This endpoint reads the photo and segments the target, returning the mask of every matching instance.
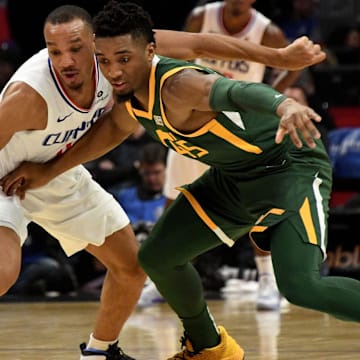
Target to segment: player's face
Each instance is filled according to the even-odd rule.
[[[54,24],[47,23],[44,28],[44,35],[50,58],[53,66],[63,85],[71,89],[80,89],[84,83],[92,79],[94,63],[94,37],[89,27],[80,19],[76,19],[70,22],[61,24]]]
[[[148,81],[154,53],[154,44],[148,44],[142,39],[133,39],[131,35],[124,35],[120,36],[103,38],[96,37],[96,54],[103,74],[111,84],[119,102],[129,99],[133,95],[142,90],[147,92],[148,88]]]
[[[224,0],[224,2],[227,8],[231,13],[234,16],[240,15],[250,10],[252,6],[255,2],[255,0]]]
[[[159,192],[163,190],[165,179],[165,173],[166,167],[164,163],[160,162],[156,162],[151,164],[145,163],[140,164],[139,172],[143,180],[144,185],[149,191],[154,192]]]

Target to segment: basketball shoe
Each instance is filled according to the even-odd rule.
[[[270,311],[280,310],[281,300],[281,296],[278,289],[276,284],[275,277],[271,274],[263,274],[259,276],[259,282],[257,298],[256,306],[257,310]]]
[[[159,292],[155,284],[150,280],[149,280],[148,284],[144,287],[141,294],[137,304],[138,307],[141,308],[149,307],[156,304],[165,302],[165,300],[161,294]]]
[[[125,354],[119,346],[118,348],[118,342],[108,346],[107,350],[102,350],[91,348],[86,348],[86,343],[82,343],[80,346],[81,354],[80,360],[135,360],[135,359]]]
[[[189,360],[187,359],[196,360],[244,360],[244,351],[236,342],[232,337],[228,335],[224,327],[220,326],[219,327],[221,341],[220,344],[214,347],[210,348],[206,348],[199,351],[198,352],[194,351],[193,347],[189,339],[185,335],[181,340],[181,344],[184,349],[167,360]]]

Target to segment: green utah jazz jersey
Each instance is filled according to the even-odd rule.
[[[212,70],[192,63],[159,56],[155,56],[149,80],[149,103],[147,111],[137,109],[134,100],[126,102],[127,111],[145,127],[149,134],[166,146],[185,156],[196,159],[211,166],[219,168],[228,173],[244,173],[250,171],[257,171],[259,167],[269,166],[281,164],[289,151],[299,152],[299,154],[306,152],[305,147],[301,151],[297,150],[287,136],[281,144],[275,144],[275,136],[279,122],[278,116],[274,113],[269,112],[265,113],[254,109],[239,108],[239,106],[220,112],[206,124],[192,133],[182,133],[171,126],[171,119],[167,118],[161,98],[161,88],[165,80],[177,72],[187,68],[193,68],[206,73],[216,73]],[[310,151],[320,152],[324,156],[324,150],[321,145]],[[272,88],[263,85],[263,91],[275,92]],[[259,102],[261,102],[261,94],[259,94]],[[221,98],[216,101],[221,104]]]

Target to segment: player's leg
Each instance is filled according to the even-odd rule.
[[[0,296],[6,294],[8,290],[12,287],[18,278],[20,273],[21,265],[21,250],[20,239],[14,230],[4,226],[0,226],[0,249],[1,247],[0,256]]]
[[[202,354],[210,353],[208,359],[217,359],[224,358],[242,360],[243,352],[233,340],[222,328],[218,329],[208,309],[204,296],[201,279],[191,262],[195,257],[221,244],[220,240],[198,216],[184,196],[180,195],[159,220],[149,236],[142,244],[139,253],[140,262],[147,273],[165,299],[182,321],[186,337],[189,341],[186,343],[187,351],[194,351],[195,358],[203,359],[198,351],[207,348]],[[229,353],[218,353],[219,341],[222,347],[220,351],[226,351]]]
[[[21,206],[17,197],[10,197],[3,194],[0,189],[0,273],[0,296],[4,295],[16,281],[19,276],[21,268],[21,246],[27,236],[27,220],[26,220]]]
[[[278,288],[277,288],[275,276],[273,268],[271,255],[267,252],[265,252],[253,245],[254,247],[255,262],[258,274],[258,290],[256,302],[256,308],[259,310],[277,310],[280,308],[281,298]]]
[[[274,268],[279,289],[289,302],[307,308],[324,312],[345,320],[360,321],[360,309],[358,305],[360,302],[360,281],[351,278],[330,276],[321,276],[320,268],[322,263],[323,255],[319,247],[308,242],[304,242],[294,224],[289,221],[285,221],[274,227],[271,237],[271,248]]]
[[[89,252],[105,265],[107,272],[102,289],[100,306],[93,332],[92,338],[104,342],[105,351],[108,342],[115,342],[126,321],[134,309],[138,300],[146,278],[145,274],[139,265],[137,259],[138,244],[130,224],[126,227],[113,233],[113,234],[107,237],[103,245],[99,246],[90,245],[85,249]],[[100,348],[95,346],[93,340],[93,344],[87,344],[90,347]]]
[[[113,343],[117,341],[120,331],[136,304],[145,280],[145,275],[138,263],[137,259],[138,243],[130,226],[128,217],[116,200],[93,180],[88,172],[81,167],[77,167],[57,177],[46,186],[27,195],[25,200],[28,211],[35,209],[34,221],[41,225],[53,236],[58,239],[65,252],[69,256],[85,248],[106,266],[107,272],[101,295],[98,315],[88,343],[81,346],[81,359],[101,360],[124,359],[132,359],[126,355],[122,355],[118,347]]]

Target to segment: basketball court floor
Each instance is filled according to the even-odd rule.
[[[304,309],[288,304],[278,312],[256,312],[254,298],[234,294],[225,298],[209,301],[209,306],[213,313],[218,324],[224,325],[228,331],[246,351],[246,360],[353,360],[360,359],[360,324],[343,322],[324,314]],[[95,300],[82,302],[76,301],[50,301],[46,302],[8,302],[0,303],[1,332],[0,341],[0,360],[79,360],[78,346],[80,342],[86,341],[93,324],[98,304]],[[123,331],[120,338],[121,346],[125,352],[139,360],[164,360],[176,353],[180,348],[179,338],[182,334],[182,329],[177,319],[165,302],[145,309],[136,309]]]

